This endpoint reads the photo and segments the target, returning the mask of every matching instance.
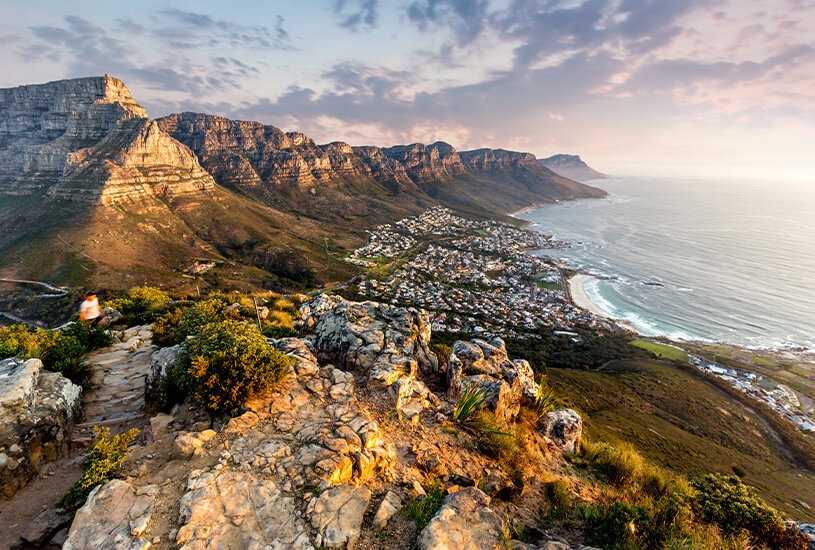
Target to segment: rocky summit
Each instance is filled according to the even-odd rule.
[[[102,77],[67,80],[0,90],[0,194],[27,195],[45,189],[49,197],[71,201],[113,203],[149,195],[170,195],[211,188],[215,182],[201,167],[191,151],[171,138],[148,119],[145,110],[137,104],[121,81],[106,75]]]
[[[502,548],[577,548],[581,546],[550,532],[536,531],[534,544],[512,541],[509,533],[522,531],[524,522],[534,522],[534,514],[527,513],[546,488],[537,480],[545,464],[560,455],[558,444],[540,431],[527,436],[538,460],[524,476],[510,479],[490,466],[490,459],[457,443],[459,426],[452,421],[462,371],[484,370],[478,384],[513,388],[495,391],[495,402],[486,407],[518,411],[519,401],[532,399],[537,388],[526,363],[509,360],[503,340],[457,342],[448,361],[442,364],[429,348],[430,326],[424,311],[371,302],[352,302],[336,296],[319,295],[301,305],[302,330],[299,337],[268,339],[268,345],[290,357],[285,380],[273,393],[248,401],[241,414],[228,418],[210,416],[190,401],[147,419],[131,406],[143,409],[179,360],[184,345],[158,348],[148,343],[150,326],[137,326],[120,333],[113,345],[92,355],[93,377],[101,386],[90,394],[87,416],[100,426],[141,427],[143,433],[129,449],[129,456],[114,479],[97,485],[73,516],[63,508],[40,513],[24,531],[20,548],[107,549],[298,549],[409,548],[413,543],[426,550]],[[62,382],[60,392],[51,391],[60,375],[42,372],[39,360],[0,362],[6,433],[22,434],[33,421],[33,411],[56,410],[56,428],[39,428],[58,432],[68,442],[71,416],[77,414],[79,389]],[[435,503],[417,532],[410,512],[425,501]],[[27,435],[14,445],[31,449]],[[40,464],[34,462],[22,470],[36,472]],[[141,373],[142,385],[133,385],[135,372]],[[444,482],[446,498],[434,483]],[[13,442],[3,440],[5,454]]]

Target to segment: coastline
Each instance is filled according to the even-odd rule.
[[[595,277],[582,273],[572,276],[567,282],[572,300],[575,305],[590,312],[595,315],[609,319],[613,319],[612,315],[602,309],[592,302],[585,289],[586,283],[595,279]]]

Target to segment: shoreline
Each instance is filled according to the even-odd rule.
[[[585,290],[585,284],[597,278],[583,273],[579,273],[568,279],[567,283],[572,300],[576,306],[588,311],[593,314],[607,319],[611,319],[617,321],[621,321],[615,318],[609,313],[603,310],[592,301]]]

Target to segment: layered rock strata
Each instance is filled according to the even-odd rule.
[[[0,90],[0,194],[28,195],[45,189],[51,198],[84,202],[114,203],[157,195],[177,195],[211,188],[214,184],[212,177],[202,169],[192,152],[160,130],[135,101],[121,81],[106,75],[102,77],[82,78]]]
[[[0,490],[3,497],[11,497],[37,475],[43,463],[53,461],[66,454],[70,446],[70,432],[76,418],[80,413],[80,402],[81,388],[60,374],[45,371],[39,359],[28,359],[11,358],[0,361]]]

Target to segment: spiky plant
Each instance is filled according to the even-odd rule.
[[[472,384],[472,382],[468,382],[453,413],[453,421],[458,422],[466,422],[472,415],[476,411],[485,403],[487,396],[482,387],[478,384]]]
[[[554,389],[549,386],[546,376],[542,376],[539,382],[538,388],[535,399],[535,410],[538,420],[556,407],[557,399]]]

